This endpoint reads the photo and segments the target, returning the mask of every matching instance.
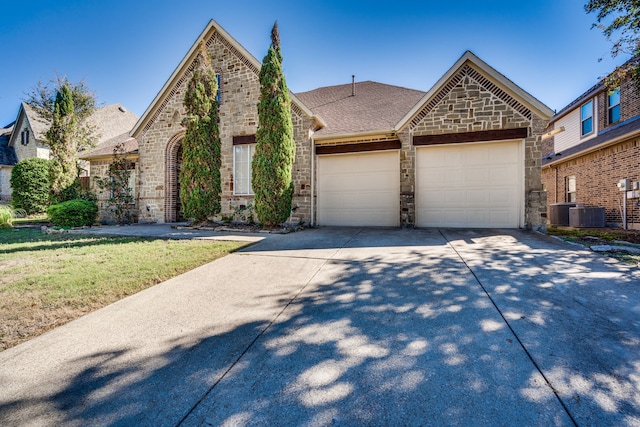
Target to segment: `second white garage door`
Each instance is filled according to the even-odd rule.
[[[522,141],[498,142],[419,147],[416,151],[416,224],[421,227],[466,227],[489,228],[518,228],[522,223],[523,166]]]
[[[399,226],[400,175],[399,170],[399,151],[381,151],[365,153],[318,156],[318,224],[336,226]]]

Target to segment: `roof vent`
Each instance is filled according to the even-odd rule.
[[[355,84],[355,75],[352,75],[352,96],[355,96],[356,95]]]
[[[121,106],[118,107],[119,111],[123,112],[123,113],[127,111],[125,107]]]

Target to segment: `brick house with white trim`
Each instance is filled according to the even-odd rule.
[[[575,202],[605,208],[605,220],[607,225],[616,227],[624,225],[623,210],[625,193],[620,191],[616,185],[622,178],[640,182],[640,94],[634,81],[627,77],[617,88],[608,88],[603,79],[556,114],[550,122],[543,141],[542,177],[549,204]],[[640,194],[629,192],[626,215],[627,227],[640,229],[640,207],[638,203]]]
[[[546,202],[540,176],[542,133],[553,111],[470,52],[466,52],[428,92],[372,82],[354,82],[291,95],[296,157],[293,167],[294,197],[290,221],[318,225],[496,227],[544,229]],[[257,112],[260,91],[258,76],[261,63],[215,22],[211,21],[187,53],[130,133],[137,158],[136,199],[137,216],[140,222],[172,222],[181,220],[178,186],[184,115],[183,97],[201,43],[205,43],[220,80],[220,134],[222,146],[222,213],[228,215],[237,208],[252,202],[250,166],[258,123]]]

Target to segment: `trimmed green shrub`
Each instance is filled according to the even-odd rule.
[[[98,207],[96,203],[85,200],[72,200],[50,206],[47,212],[53,225],[66,228],[86,226],[90,226],[96,221],[98,213]]]
[[[41,213],[46,211],[50,202],[49,160],[38,158],[30,158],[17,163],[14,167],[11,174],[10,183],[13,190],[11,205],[17,209],[23,209],[28,214]]]
[[[59,195],[53,194],[51,196],[51,202],[54,204],[63,203],[61,202],[72,200],[85,200],[95,202],[98,200],[96,194],[89,190],[84,190],[81,185],[79,178],[76,178],[74,182],[68,187],[62,190]]]

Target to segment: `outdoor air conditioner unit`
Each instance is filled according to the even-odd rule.
[[[569,209],[569,223],[570,227],[581,228],[594,228],[605,227],[605,209],[602,207],[573,207]]]
[[[555,203],[549,205],[549,218],[551,226],[569,226],[569,208],[577,206],[577,203],[571,202],[566,203]]]

